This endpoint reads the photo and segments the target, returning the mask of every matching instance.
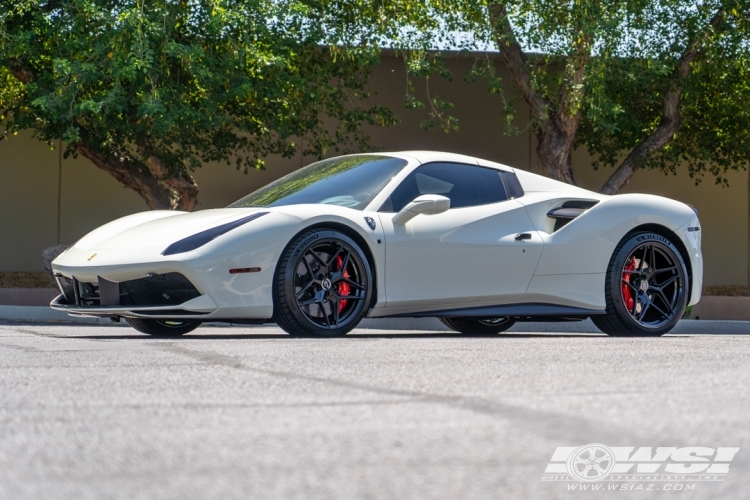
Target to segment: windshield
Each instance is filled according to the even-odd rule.
[[[335,158],[318,162],[296,171],[254,192],[230,205],[229,208],[255,207],[268,207],[301,204],[328,204],[363,210],[396,174],[407,164],[406,160],[391,157],[374,155],[361,155]]]

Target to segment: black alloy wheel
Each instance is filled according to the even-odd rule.
[[[274,317],[278,325],[290,334],[324,336],[342,336],[355,328],[366,314],[372,297],[372,272],[367,258],[357,243],[341,232],[329,229],[314,229],[302,233],[293,239],[282,254],[275,277],[274,288]]]
[[[184,335],[198,328],[202,323],[201,321],[189,320],[170,320],[134,318],[124,318],[133,328],[142,333],[154,336],[166,336],[168,337]]]
[[[516,320],[509,317],[487,318],[455,317],[453,318],[441,317],[440,320],[443,324],[455,331],[465,334],[485,335],[496,334],[506,331],[515,324]]]
[[[606,296],[606,314],[592,317],[593,322],[605,333],[616,336],[621,335],[660,336],[671,330],[681,318],[687,304],[688,290],[689,285],[685,263],[676,247],[665,237],[652,233],[637,233],[618,245],[607,272],[605,292]]]

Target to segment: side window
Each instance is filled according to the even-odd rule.
[[[419,167],[406,177],[385,202],[381,208],[382,212],[398,212],[407,204],[420,195],[429,194],[438,194],[448,197],[451,201],[451,208],[457,208],[475,206],[499,202],[509,199],[505,187],[500,175],[500,171],[494,169],[457,163],[429,163]]]

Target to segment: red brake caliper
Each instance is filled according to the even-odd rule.
[[[337,292],[339,296],[346,296],[350,294],[351,288],[349,284],[344,282],[338,284]],[[337,256],[335,261],[336,271],[340,270],[343,264],[343,260],[341,256]],[[348,301],[345,299],[339,300],[339,313],[341,313],[345,307]],[[349,279],[349,274],[347,270],[344,270],[343,277]]]
[[[623,299],[625,303],[626,307],[629,311],[634,311],[635,306],[635,302],[631,291],[629,286],[624,283],[621,284],[622,290]],[[627,263],[624,268],[625,271],[630,271],[635,270],[635,265],[634,258],[630,257]],[[622,278],[624,282],[630,283],[631,274],[627,273],[623,273]]]

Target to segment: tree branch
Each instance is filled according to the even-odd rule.
[[[533,116],[539,119],[546,119],[548,102],[535,91],[531,84],[531,76],[526,66],[526,58],[516,38],[509,20],[505,4],[493,3],[488,6],[490,21],[501,58],[509,69],[515,83],[529,107]]]
[[[28,69],[23,67],[24,66],[17,62],[11,62],[8,66],[10,73],[18,80],[22,83],[27,84],[34,80],[34,76],[33,72]]]
[[[107,172],[123,185],[137,192],[146,202],[150,209],[172,209],[172,200],[168,193],[159,180],[147,172],[143,172],[138,166],[124,159],[112,157],[107,158],[81,142],[75,145],[77,152],[91,161],[98,167]]]
[[[591,37],[589,33],[584,32],[583,23],[577,23],[576,29],[573,35],[572,54],[567,60],[565,65],[563,79],[559,94],[559,109],[555,114],[554,119],[555,123],[565,139],[566,149],[571,152],[580,123],[583,94],[583,81],[587,65],[591,56]]]
[[[689,41],[681,57],[679,66],[674,73],[676,82],[670,84],[664,95],[662,117],[656,129],[631,152],[600,189],[600,193],[613,195],[621,190],[644,161],[654,152],[660,149],[670,141],[681,126],[680,101],[683,83],[689,74],[691,64],[699,54],[702,42],[707,30],[720,28],[724,14],[724,9],[720,8],[711,19],[705,30],[701,30],[695,38]]]

